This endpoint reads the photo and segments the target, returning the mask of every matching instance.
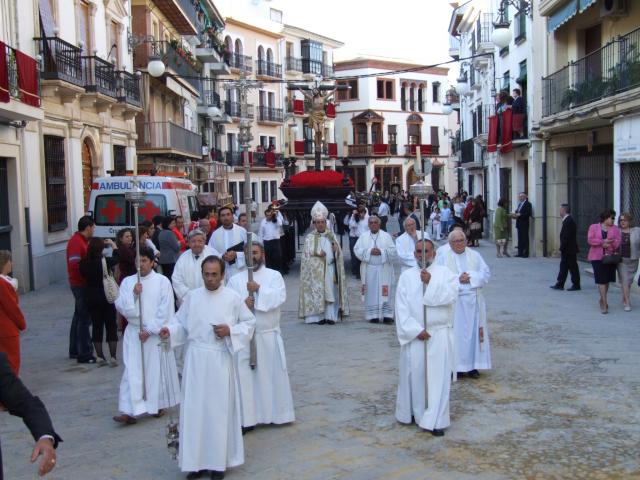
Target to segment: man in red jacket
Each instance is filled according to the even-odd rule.
[[[96,359],[93,355],[93,347],[91,341],[90,328],[91,320],[85,300],[86,281],[79,272],[79,263],[86,253],[89,239],[93,236],[95,224],[92,218],[88,216],[82,216],[78,222],[78,231],[72,236],[67,245],[66,256],[69,282],[75,301],[75,308],[70,330],[69,358],[77,358],[78,363],[95,363]]]

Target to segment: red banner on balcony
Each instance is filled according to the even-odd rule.
[[[14,50],[15,54],[18,74],[18,85],[20,90],[22,102],[35,107],[40,107],[40,98],[38,92],[38,72],[36,60],[22,52],[18,50]]]
[[[433,146],[430,144],[422,144],[420,145],[421,155],[431,155],[433,152]]]
[[[304,156],[305,148],[305,142],[303,141],[295,141],[294,146],[295,155],[298,156]]]
[[[9,88],[9,81],[7,59],[7,48],[5,43],[0,42],[0,102],[6,103],[10,101]]]
[[[276,157],[275,152],[271,151],[269,151],[265,153],[265,158],[266,166],[270,168],[275,168],[276,164]]]
[[[524,138],[524,134],[525,114],[521,113],[513,113],[513,120],[512,124],[514,133],[518,134],[519,138]]]
[[[387,155],[388,153],[388,145],[386,144],[374,144],[373,147],[373,155]]]
[[[337,158],[338,154],[337,153],[337,143],[328,143],[328,154],[330,158]]]
[[[497,115],[493,115],[488,117],[489,124],[488,139],[487,152],[497,152],[498,132],[498,126],[499,120]]]
[[[513,113],[511,109],[507,109],[500,115],[502,116],[501,129],[502,130],[501,134],[501,144],[500,152],[504,154],[509,153],[512,149],[513,125]]]
[[[333,103],[328,103],[326,107],[326,114],[328,118],[335,118],[336,114],[335,104]]]
[[[304,115],[304,101],[302,100],[294,100],[293,103],[293,110],[294,114],[300,115]]]

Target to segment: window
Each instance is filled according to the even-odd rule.
[[[439,103],[440,101],[440,84],[439,82],[436,82],[432,83],[432,102],[435,103]]]
[[[237,182],[229,182],[230,192],[229,192],[232,198],[234,203],[237,204],[239,203],[238,198],[238,189]]]
[[[252,182],[251,185],[252,198],[253,200],[257,200],[258,196],[257,193],[258,187],[258,183],[256,182]]]
[[[270,182],[271,198],[273,199],[277,199],[277,181],[273,180],[271,181]]]
[[[276,137],[274,136],[269,136],[269,141],[268,145],[269,147],[273,146],[275,150],[277,147]]]
[[[301,40],[302,66],[303,73],[308,73],[322,75],[323,59],[322,43],[310,40]]]
[[[244,198],[245,194],[244,187],[244,181],[240,181],[239,184],[239,189],[238,198],[236,202],[236,204],[244,203]]]
[[[351,87],[350,90],[337,90],[338,95],[337,100],[358,100],[358,79],[352,79],[350,80],[339,80],[335,83],[338,85],[346,85]]]
[[[262,135],[260,135],[260,140],[259,145],[265,149],[265,151],[268,147],[268,136]]]
[[[269,190],[268,192],[269,186],[269,182],[267,181],[261,181],[261,202],[264,203],[269,202]]]
[[[508,92],[510,91],[510,70],[509,72],[508,70],[504,72],[502,82],[502,90],[504,90]]]
[[[406,99],[406,84],[403,84],[401,87],[401,109],[402,111],[406,111],[407,110]]]
[[[522,84],[527,82],[527,62],[528,61],[524,60],[523,61],[519,63],[519,74],[517,79],[516,80],[517,83]]]
[[[65,230],[68,226],[67,211],[66,180],[65,149],[63,137],[44,135],[45,170],[46,178],[47,218],[49,232],[53,232]]]
[[[113,150],[114,162],[113,175],[117,176],[126,175],[126,147],[119,145],[114,145]]]
[[[377,79],[377,98],[385,100],[395,100],[394,89],[394,80],[384,79]]]
[[[89,4],[84,1],[80,3],[78,10],[78,28],[80,41],[82,42],[82,49],[83,55],[92,55],[91,35],[90,8]]]
[[[432,146],[439,146],[439,127],[435,126],[431,126],[430,129],[430,141]]]
[[[417,108],[419,112],[423,112],[424,96],[423,97],[424,86],[420,85],[417,90],[418,90],[417,95],[418,99],[417,100]]]
[[[96,196],[94,218],[97,225],[128,226],[134,224],[133,206],[125,198],[124,194],[114,194]],[[157,215],[166,215],[167,211],[166,196],[157,194],[145,195],[144,204],[139,210],[138,217],[139,222],[150,220]],[[190,200],[190,211],[194,211],[192,204]]]
[[[271,8],[270,11],[270,20],[278,23],[282,23],[283,13],[281,10],[276,10],[278,9]]]

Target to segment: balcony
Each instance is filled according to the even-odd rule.
[[[257,60],[256,63],[256,72],[255,70],[256,77],[260,77],[281,78],[282,74],[282,68],[280,64],[278,64],[264,60]]]
[[[26,121],[43,120],[44,112],[40,107],[39,77],[36,60],[16,49],[6,46],[6,54],[0,62],[5,62],[7,75],[5,79],[7,83],[0,86],[0,119],[11,121]]]
[[[472,136],[478,144],[486,145],[488,139],[489,127],[489,117],[495,114],[495,106],[491,104],[489,105],[479,105],[474,109],[472,111]]]
[[[630,89],[640,86],[640,28],[616,38],[601,48],[573,62],[552,74],[543,78],[542,93],[542,109],[543,118],[562,112],[575,109],[609,97],[615,96]],[[607,105],[618,104],[626,101],[622,95],[607,103]]]
[[[120,113],[124,118],[128,120],[134,117],[138,113],[142,111],[140,84],[140,76],[124,71],[116,71],[117,93],[117,99],[118,103],[112,107],[112,113]]]
[[[252,168],[271,168],[282,167],[284,158],[283,153],[269,152],[248,151],[249,163]],[[225,163],[230,166],[235,167],[244,167],[244,158],[241,151],[227,151],[225,154]]]
[[[302,72],[302,60],[301,58],[291,57],[286,57],[286,64],[285,68],[286,72]]]
[[[421,156],[432,155],[439,155],[439,145],[424,144],[420,144],[420,150]],[[410,157],[416,157],[416,147],[419,145],[413,144],[405,145],[405,156]]]
[[[43,58],[40,76],[43,95],[58,95],[65,103],[75,100],[76,96],[85,92],[82,66],[81,49],[57,37],[37,38],[39,42],[40,54]]]
[[[460,41],[459,37],[449,36],[449,56],[453,58],[455,60],[459,60],[460,54]]]
[[[493,14],[489,13],[482,13],[476,22],[476,26],[474,38],[475,44],[475,54],[488,54],[494,52],[495,46],[491,40],[491,36],[493,31]],[[489,65],[489,57],[487,56],[473,58],[473,64],[481,68]]]
[[[283,121],[283,110],[278,108],[274,108],[266,106],[258,106],[258,122],[263,123],[270,123],[281,124]]]
[[[252,57],[236,53],[229,53],[225,53],[225,54],[228,65],[233,69],[237,71],[244,71],[247,73],[252,73]]]
[[[83,56],[82,61],[85,89],[88,95],[83,98],[81,102],[94,104],[99,108],[116,102],[117,94],[117,76],[115,68],[113,64],[96,56]]]
[[[382,157],[391,155],[390,154],[389,144],[358,144],[354,145],[349,145],[348,149],[350,157]]]
[[[197,36],[200,42],[200,43],[195,49],[195,55],[203,64],[207,64],[206,68],[214,73],[218,75],[229,74],[230,72],[229,66],[226,62],[225,51],[224,45],[213,35],[204,33]]]
[[[169,121],[170,122],[141,122],[136,124],[138,133],[137,150],[139,155],[146,155],[198,159],[202,159],[202,136],[198,133],[188,130],[181,126]]]
[[[172,25],[180,34],[187,35],[196,35],[198,32],[198,26],[201,22],[198,21],[198,16],[196,8],[191,0],[154,0],[155,4],[158,8],[167,18]]]
[[[241,119],[241,106],[239,102],[229,101],[225,101],[224,110],[226,114],[235,119]],[[254,118],[254,105],[248,103],[247,108],[247,118],[252,119]]]
[[[165,46],[165,52],[163,56],[163,61],[167,67],[175,72],[180,79],[186,81],[197,93],[201,88],[202,64],[186,49],[173,40],[172,42],[164,42]]]
[[[322,73],[323,77],[328,78],[326,77],[331,77],[335,74],[334,73],[333,65],[327,64],[323,64],[322,67]]]

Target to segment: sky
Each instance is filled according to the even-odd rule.
[[[404,59],[424,64],[432,64],[451,60],[448,54],[448,27],[452,9],[449,0],[281,0],[273,3],[283,7],[283,23],[301,27],[343,42],[346,46],[336,51],[336,60],[363,54]],[[455,79],[458,69],[457,64],[450,64],[450,79]]]

